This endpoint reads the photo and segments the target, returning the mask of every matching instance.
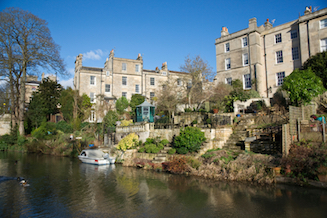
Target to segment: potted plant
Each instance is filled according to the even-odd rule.
[[[323,164],[317,169],[319,181],[323,182],[327,182],[327,167],[325,162],[324,164]]]

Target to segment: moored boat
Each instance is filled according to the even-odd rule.
[[[81,154],[77,157],[84,163],[99,165],[113,164],[115,163],[115,159],[114,157],[110,157],[109,154],[105,153],[102,151],[98,149],[84,149],[86,150],[82,150]]]

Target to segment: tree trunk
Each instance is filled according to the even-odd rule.
[[[19,108],[19,132],[22,137],[25,133],[24,128],[24,119],[25,101],[25,92],[26,72],[26,63],[27,62],[23,61],[23,74],[20,81],[20,91]]]

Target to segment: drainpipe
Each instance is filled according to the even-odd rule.
[[[113,84],[114,86],[113,79],[114,75],[113,68],[113,56],[112,59],[112,85],[111,89],[112,93],[112,97],[114,96],[113,93],[114,95],[113,91],[113,86],[114,88]]]
[[[269,98],[268,85],[268,76],[267,67],[266,52],[266,51],[265,36],[265,34],[263,40],[264,38],[264,53],[265,67],[266,81],[266,86],[267,94],[267,98]]]
[[[309,26],[308,25],[309,21],[308,19],[306,23],[307,31],[307,37],[308,49],[309,59],[311,57],[310,44],[309,30]]]
[[[249,33],[247,33],[248,45],[248,56],[249,64],[250,78],[252,77],[251,62],[250,47]],[[251,83],[251,87],[252,89],[252,85]]]

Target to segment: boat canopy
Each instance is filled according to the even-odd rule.
[[[94,158],[103,158],[104,152],[100,151],[102,150],[92,149],[86,149],[88,150],[83,150],[82,153],[85,152],[87,156],[87,157]]]

